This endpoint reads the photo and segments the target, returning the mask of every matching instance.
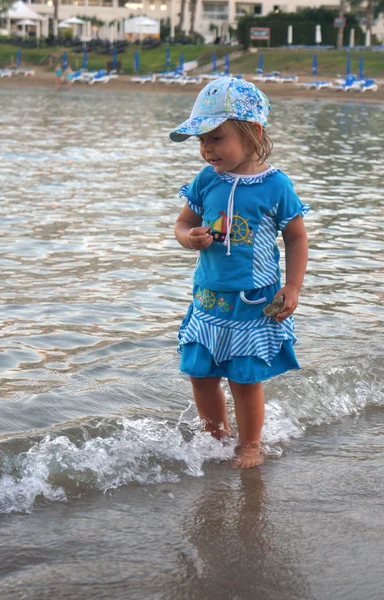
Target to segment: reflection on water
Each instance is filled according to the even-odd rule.
[[[177,192],[202,166],[195,140],[175,145],[168,140],[168,131],[188,114],[192,97],[139,94],[95,94],[80,88],[58,95],[52,90],[34,90],[27,101],[10,89],[0,91],[0,196],[3,208],[0,249],[3,311],[0,363],[2,386],[0,434],[11,435],[33,429],[38,452],[45,453],[43,428],[66,422],[78,432],[79,446],[87,442],[76,419],[91,415],[101,418],[131,409],[136,417],[150,414],[176,422],[190,400],[189,382],[179,374],[176,341],[178,326],[189,302],[195,253],[181,250],[173,236],[173,221],[181,207]],[[307,220],[310,243],[310,263],[297,318],[299,344],[296,349],[304,370],[266,383],[268,404],[265,440],[272,446],[304,432],[306,424],[327,422],[363,410],[368,404],[382,405],[383,397],[379,382],[382,370],[383,270],[384,263],[382,186],[384,113],[382,107],[275,101],[271,115],[270,134],[275,143],[272,162],[290,174],[303,201],[313,204]],[[109,421],[101,419],[99,426],[106,453],[115,443],[109,436]],[[27,473],[5,462],[7,473],[23,478]],[[147,435],[143,433],[141,443],[149,450]],[[38,473],[39,482],[49,476]]]

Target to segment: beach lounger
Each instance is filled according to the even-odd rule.
[[[86,72],[82,70],[78,70],[78,71],[73,72],[72,77],[72,83],[77,82],[75,81],[80,81],[80,82],[84,81],[86,76]]]
[[[143,84],[149,82],[153,82],[156,80],[156,76],[154,75],[145,75],[141,76],[132,76],[130,80],[131,82]]]
[[[175,76],[177,77],[169,78],[160,78],[159,81],[163,83],[170,84],[174,84],[185,85],[188,83],[199,83],[201,82],[201,78],[197,77],[179,76]]]
[[[213,73],[205,73],[201,75],[202,79],[204,80],[208,80],[208,81],[217,79],[222,76],[219,74],[221,73],[214,72],[216,73],[211,72]]]
[[[101,70],[95,73],[92,73],[88,81],[88,84],[91,85],[98,82],[103,83],[107,83],[110,81],[110,77],[107,73],[106,70]]]
[[[320,90],[324,88],[333,88],[333,83],[330,81],[315,81],[311,82],[297,83],[295,85],[299,87],[303,87],[307,89],[311,89]]]
[[[269,74],[259,74],[253,77],[253,81],[266,82],[277,83],[281,83],[284,81],[284,77],[281,76],[280,72],[276,71]]]
[[[378,90],[378,85],[374,79],[367,79],[361,84],[359,92],[363,92],[370,91],[374,91],[374,92]]]
[[[12,70],[8,69],[1,69],[0,72],[0,78],[11,77],[12,77],[13,73]]]
[[[361,91],[363,92],[369,90],[373,91],[377,91],[378,87],[376,79],[359,78],[355,75],[352,74],[345,77],[338,77],[335,82],[334,89],[338,90],[347,91]]]

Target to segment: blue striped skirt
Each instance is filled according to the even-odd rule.
[[[210,290],[194,285],[193,300],[181,325],[179,333],[179,346],[178,350],[181,355],[180,367],[181,371],[191,376],[200,378],[209,377],[224,377],[239,383],[255,383],[299,367],[293,347],[296,340],[294,332],[294,320],[292,316],[280,323],[271,318],[264,316],[263,309],[272,299],[281,286],[279,281],[266,287],[244,292],[222,292]]]

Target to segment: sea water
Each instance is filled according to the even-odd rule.
[[[343,588],[324,591],[314,572],[308,584],[300,557],[293,563],[299,574],[293,578],[281,536],[269,564],[286,569],[285,597],[271,575],[262,582],[243,575],[243,586],[232,588],[233,578],[214,580],[224,564],[211,546],[211,591],[204,575],[216,522],[232,523],[242,515],[243,533],[230,527],[219,544],[229,544],[234,574],[241,547],[251,548],[248,528],[265,537],[261,561],[274,534],[263,531],[263,497],[269,497],[277,526],[279,502],[291,502],[297,522],[289,528],[310,527],[314,520],[297,514],[299,486],[308,486],[320,455],[327,489],[337,484],[336,472],[350,480],[351,456],[375,461],[380,453],[375,422],[383,422],[383,270],[384,266],[383,149],[384,112],[381,106],[352,103],[273,101],[269,133],[275,143],[271,163],[290,174],[300,198],[312,207],[306,219],[310,248],[308,271],[296,316],[298,342],[295,350],[303,369],[266,382],[266,419],[263,436],[269,458],[261,474],[233,474],[228,467],[236,439],[223,446],[199,429],[188,380],[178,372],[177,329],[190,301],[194,253],[180,248],[173,236],[173,224],[182,204],[177,191],[203,167],[196,141],[176,145],[167,138],[170,129],[187,117],[193,97],[185,95],[119,94],[74,88],[62,91],[31,89],[25,94],[9,88],[0,90],[0,197],[2,208],[0,248],[2,320],[0,346],[1,397],[0,404],[0,502],[3,567],[0,589],[2,598],[46,598],[92,598],[96,588],[100,598],[258,598],[250,590],[264,588],[264,598],[343,598]],[[193,535],[179,536],[192,511],[202,524],[195,545]],[[274,482],[277,473],[289,492],[286,499]],[[235,427],[233,404],[226,385],[231,424]],[[77,572],[72,559],[80,552],[82,565]],[[310,494],[318,493],[318,481],[312,480]],[[377,600],[375,583],[366,597]],[[129,555],[121,572],[115,565]],[[344,597],[355,598],[356,586]],[[119,523],[128,528],[122,538]],[[55,575],[66,572],[65,583]],[[156,566],[147,572],[147,560]],[[340,496],[330,495],[334,506]]]

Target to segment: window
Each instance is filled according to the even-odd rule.
[[[228,20],[228,3],[210,2],[203,2],[203,17],[206,18],[221,20]]]
[[[236,3],[236,16],[238,17],[245,16],[245,15],[249,16],[258,15],[256,16],[262,15],[262,4],[239,3]]]

